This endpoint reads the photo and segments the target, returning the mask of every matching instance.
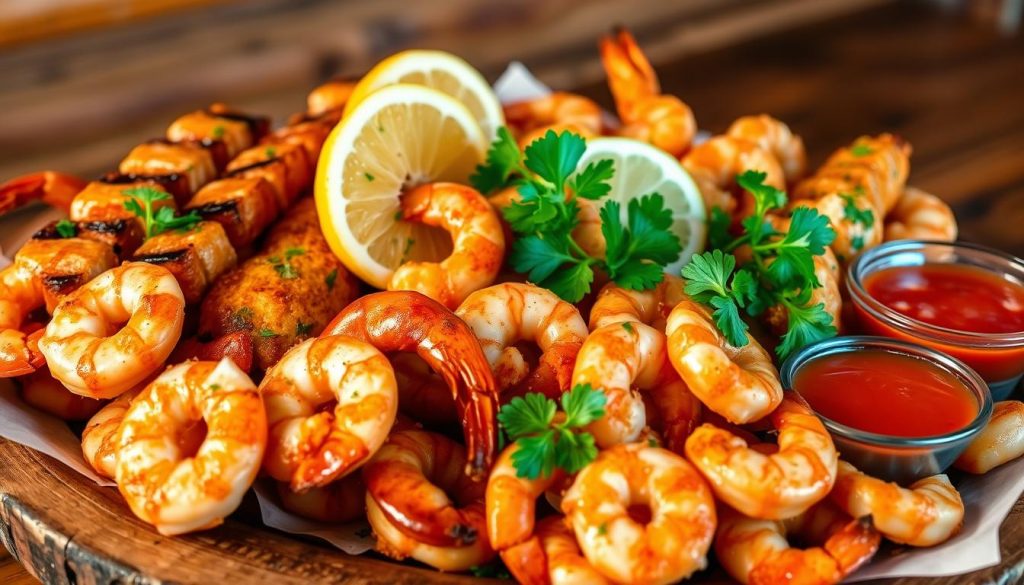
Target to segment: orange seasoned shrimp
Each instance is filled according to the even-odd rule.
[[[758,342],[748,334],[747,345],[738,348],[730,345],[715,325],[707,308],[690,300],[684,300],[673,309],[667,320],[668,356],[676,370],[691,391],[704,405],[733,423],[742,424],[760,419],[772,412],[782,399],[782,389],[778,374],[768,354]]]
[[[909,143],[897,136],[885,133],[877,136],[861,136],[849,145],[834,152],[816,172],[814,176],[798,184],[792,195],[796,198],[817,198],[835,190],[835,182],[844,182],[846,186],[842,191],[848,192],[860,188],[871,200],[875,208],[884,216],[893,208],[904,190],[909,172],[909,159],[912,149]]]
[[[888,539],[898,543],[921,547],[933,546],[946,541],[960,530],[964,515],[964,506],[959,493],[945,474],[934,475],[917,481],[906,488],[866,475],[847,462],[839,461],[838,478],[829,497],[845,512],[856,517],[871,515],[876,528]]]
[[[662,281],[653,289],[641,291],[624,288],[614,283],[610,283],[602,288],[590,312],[589,326],[592,331],[609,324],[630,321],[638,321],[664,332],[667,317],[678,303],[689,298],[684,291],[685,281],[676,275],[665,274]]]
[[[546,491],[564,480],[564,473],[557,467],[550,476],[542,476],[532,479],[521,477],[514,466],[512,458],[518,447],[515,443],[503,451],[491,471],[486,488],[486,525],[491,546],[499,553],[506,564],[520,582],[543,582],[543,576],[538,574],[543,571],[544,548],[539,536],[535,535],[536,500]]]
[[[184,298],[180,287],[172,274],[165,268],[147,263],[129,262],[103,273],[66,297],[56,309],[39,343],[39,349],[45,357],[51,373],[74,393],[94,398],[114,398],[159,369],[170,354],[180,337],[184,316]]]
[[[63,173],[50,171],[44,171],[17,177],[0,184],[0,216],[33,201],[40,200],[49,205],[65,211],[69,210],[73,198],[86,186],[87,182],[75,176]]]
[[[669,583],[684,579],[706,566],[706,554],[711,544],[716,525],[716,515],[713,494],[698,472],[682,457],[664,449],[637,444],[626,444],[603,451],[580,472],[564,497],[562,507],[574,530],[581,549],[592,566],[612,581],[623,583]]]
[[[103,402],[74,394],[69,391],[46,370],[40,370],[26,376],[17,378],[20,396],[25,403],[37,409],[67,421],[80,421],[89,419],[103,406]]]
[[[785,176],[782,168],[774,156],[755,142],[727,135],[718,135],[693,148],[682,159],[682,165],[691,175],[700,190],[707,209],[718,207],[730,215],[738,214],[742,217],[752,212],[752,199],[736,184],[736,176],[748,170],[760,171],[766,174],[764,184],[785,190]]]
[[[256,385],[226,357],[219,362],[187,362],[168,369],[146,387],[131,404],[120,427],[116,460],[116,483],[133,512],[141,519],[155,526],[161,534],[174,535],[215,527],[236,509],[258,473],[266,444],[267,426],[263,405]],[[192,427],[204,425],[206,430],[202,443],[185,451],[181,441]]]
[[[474,292],[457,308],[456,315],[466,322],[479,340],[493,371],[499,394],[515,386],[515,393],[540,392],[552,397],[557,397],[570,388],[573,368],[580,348],[587,333],[586,324],[575,306],[562,300],[550,291],[530,284],[516,283],[503,283]],[[521,352],[513,345],[522,341],[534,341],[543,353],[536,368],[531,372]]]
[[[814,274],[820,286],[812,290],[807,306],[811,307],[821,304],[824,308],[825,312],[832,317],[832,323],[837,330],[841,330],[842,299],[840,271],[839,263],[830,247],[826,246],[824,254],[817,256],[813,256]],[[788,315],[784,307],[777,304],[768,308],[764,313],[765,319],[776,334],[782,336],[788,329]]]
[[[600,135],[603,127],[601,108],[597,103],[581,95],[565,92],[555,92],[546,96],[530,100],[503,105],[506,122],[516,137],[521,148],[541,137],[549,130],[559,133],[567,131],[589,138]]]
[[[135,398],[146,387],[142,385],[126,392],[104,406],[90,418],[82,434],[82,449],[84,458],[100,476],[114,480],[116,473],[116,459],[119,439],[118,432],[126,414]],[[201,426],[197,425],[186,432],[187,435],[196,434],[200,431],[204,431]],[[186,441],[182,443],[197,444],[193,441]]]
[[[535,531],[537,546],[535,556],[521,556],[513,557],[508,554],[501,555],[510,573],[520,583],[526,585],[607,585],[612,582],[595,569],[583,555],[572,528],[568,525],[565,517],[558,515],[545,518],[537,523]]]
[[[378,538],[378,551],[397,559],[410,557],[445,571],[459,571],[488,562],[495,555],[487,537],[484,498],[486,486],[484,482],[471,479],[461,472],[467,463],[465,448],[444,436],[423,431],[405,430],[392,434],[388,442],[363,469],[363,477],[367,487],[366,503],[369,521]]]
[[[618,113],[624,125],[617,131],[620,135],[650,143],[677,158],[688,150],[696,133],[696,122],[692,111],[688,105],[675,96],[661,93],[660,84],[653,68],[628,30],[621,28],[603,37],[600,42],[601,57]]]
[[[806,152],[802,139],[793,133],[785,123],[766,114],[741,117],[734,121],[726,132],[727,136],[752,142],[775,157],[782,169],[785,181],[790,184],[803,177],[806,171]]]
[[[345,335],[369,342],[383,352],[415,352],[437,373],[441,375],[456,401],[468,450],[467,473],[481,478],[492,465],[497,443],[497,394],[491,369],[474,334],[464,322],[443,306],[419,293],[407,291],[387,291],[364,296],[354,301],[341,311],[327,327],[323,335]]]
[[[770,416],[771,423],[778,433],[776,453],[765,454],[760,447],[749,447],[746,441],[730,432],[710,424],[701,425],[687,439],[685,447],[686,456],[708,480],[719,499],[747,516],[765,519],[779,519],[792,517],[803,512],[827,496],[836,480],[837,452],[828,431],[808,407],[789,396],[783,400]]]
[[[471,293],[493,283],[504,260],[505,244],[503,231],[497,214],[485,198],[472,188],[454,183],[433,183],[420,186],[402,196],[402,218],[407,221],[414,221],[445,229],[452,235],[453,247],[452,254],[440,262],[406,261],[396,269],[387,286],[388,290],[416,290],[454,310]]]
[[[784,520],[768,520],[748,518],[727,507],[720,508],[719,527],[715,539],[716,556],[728,573],[743,585],[774,585],[796,583],[803,585],[830,585],[839,582],[871,559],[880,545],[881,535],[873,528],[870,518],[853,519],[826,500],[795,517]],[[804,549],[792,548],[786,538],[790,535],[798,536],[804,541],[820,545]]]
[[[366,488],[360,474],[351,474],[320,488],[313,488],[303,493],[297,493],[291,490],[287,483],[281,482],[276,483],[281,504],[284,509],[303,517],[325,523],[340,524],[354,521],[364,517]]]
[[[307,96],[307,113],[311,116],[319,116],[333,110],[339,110],[345,106],[351,96],[356,84],[354,82],[337,79],[333,79],[314,88]]]
[[[992,416],[984,429],[975,437],[967,448],[954,463],[955,468],[974,474],[984,474],[994,468],[1024,455],[1024,403],[1015,400],[995,402]]]
[[[588,430],[593,434],[598,445],[604,447],[636,441],[647,423],[646,409],[640,391],[649,396],[664,428],[656,429],[663,433],[670,448],[682,448],[684,441],[699,419],[701,409],[700,403],[689,391],[668,359],[665,334],[642,323],[627,321],[620,323],[613,323],[597,329],[587,337],[578,355],[572,379],[572,385],[586,384],[603,390],[607,400],[605,415],[589,425]]]
[[[268,373],[260,385],[269,427],[269,440],[263,469],[278,481],[290,481],[292,491],[303,492],[314,487],[322,487],[360,467],[383,445],[397,413],[397,390],[393,370],[386,357],[371,344],[340,335],[307,340],[289,350]]]
[[[884,227],[882,223],[882,214],[865,190],[854,187],[847,191],[847,183],[841,182],[835,185],[835,191],[829,192],[815,199],[793,199],[788,206],[790,211],[800,207],[811,207],[828,219],[836,237],[830,246],[840,261],[847,262],[860,252],[878,245],[883,241]],[[818,179],[819,186],[834,180],[830,178]]]
[[[947,203],[935,195],[913,187],[907,186],[885,218],[884,240],[889,241],[905,239],[917,239],[955,242],[958,234],[958,226],[954,213]]]

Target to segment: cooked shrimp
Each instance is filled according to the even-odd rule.
[[[389,356],[395,373],[399,397],[398,404],[400,413],[413,417],[428,426],[445,426],[459,423],[456,401],[444,380],[433,371],[418,355],[410,353],[400,353]]]
[[[43,294],[38,280],[33,273],[33,268],[24,262],[20,262],[16,255],[15,262],[0,271],[0,378],[30,374],[46,363],[38,348],[38,340],[42,335],[41,329],[30,332],[26,330],[24,321],[31,312],[43,305]]]
[[[613,323],[597,329],[587,337],[578,355],[572,378],[572,385],[587,384],[603,391],[607,399],[605,415],[587,426],[599,446],[605,447],[636,441],[647,423],[645,404],[638,390],[651,395],[664,427],[660,430],[667,436],[670,448],[680,448],[699,418],[701,405],[691,394],[668,360],[664,334],[642,323],[628,322]]]
[[[481,478],[493,461],[497,440],[497,393],[489,365],[474,334],[465,323],[441,305],[419,293],[407,291],[388,291],[364,296],[356,300],[338,314],[325,330],[324,335],[345,335],[369,342],[383,352],[415,352],[444,379],[457,403],[468,451],[467,473]]]
[[[260,385],[269,427],[269,441],[263,468],[278,481],[289,481],[293,491],[302,492],[313,487],[322,487],[360,467],[383,445],[397,413],[397,389],[393,371],[386,357],[371,344],[340,335],[308,340],[292,348],[268,373]]]
[[[859,187],[870,197],[875,207],[884,216],[893,208],[904,190],[909,171],[909,159],[912,149],[909,143],[897,136],[885,133],[877,136],[861,136],[849,145],[835,151],[815,173],[814,177],[800,183],[792,194],[798,198],[816,198],[833,190],[827,182],[819,185],[818,180],[829,179],[848,183],[845,191],[851,191]]]
[[[53,378],[48,371],[41,370],[17,379],[20,396],[24,402],[37,409],[67,421],[80,421],[89,419],[103,406],[103,402],[71,393],[58,381]]]
[[[70,207],[72,199],[86,186],[87,182],[77,177],[68,174],[50,171],[44,171],[17,177],[0,184],[0,216],[35,200],[40,200],[54,207],[67,211]]]
[[[717,497],[740,512],[753,518],[780,519],[796,516],[824,498],[828,494],[836,480],[837,452],[828,431],[808,407],[792,398],[784,398],[769,418],[778,435],[776,453],[766,454],[757,448],[749,448],[746,441],[730,432],[708,423],[698,427],[686,441],[685,452],[688,458],[709,481]]]
[[[684,579],[706,566],[706,554],[711,544],[716,524],[716,515],[713,494],[698,472],[682,457],[663,449],[636,444],[617,446],[599,453],[598,458],[581,471],[565,495],[562,507],[573,527],[580,546],[591,565],[612,581],[627,583],[669,583]]]
[[[568,525],[565,517],[558,515],[545,518],[538,522],[535,530],[537,546],[527,554],[513,556],[509,550],[501,556],[510,573],[520,583],[527,585],[605,585],[611,583],[606,577],[596,570],[583,555],[572,528]]]
[[[217,362],[188,362],[168,369],[142,391],[129,408],[120,427],[116,463],[116,480],[120,491],[139,518],[155,526],[161,534],[174,535],[217,526],[236,509],[258,473],[266,444],[267,427],[264,409],[258,390],[251,380],[228,359]],[[203,442],[186,452],[181,442],[189,428],[203,424],[207,430]]]
[[[842,182],[835,183],[831,177],[817,180],[819,186],[834,182],[834,190],[826,193],[815,199],[793,199],[789,205],[790,212],[799,207],[811,207],[827,218],[836,235],[831,247],[840,261],[847,262],[860,252],[880,244],[883,238],[882,214],[864,189],[856,187],[848,188],[849,184]]]
[[[549,129],[558,133],[569,131],[587,138],[600,135],[602,130],[602,115],[600,106],[595,102],[583,96],[566,92],[555,92],[545,96],[531,100],[503,105],[505,120],[522,147],[543,136]]]
[[[734,423],[740,424],[755,421],[772,412],[782,399],[782,389],[778,374],[768,354],[755,339],[748,334],[747,345],[738,348],[730,345],[714,323],[710,311],[704,306],[689,300],[678,303],[669,316],[666,325],[669,359],[690,390],[707,407]]]
[[[82,450],[84,458],[99,475],[113,480],[116,475],[116,462],[119,440],[118,433],[125,416],[135,398],[146,387],[141,384],[139,386],[122,394],[104,406],[89,419],[82,434]],[[199,424],[185,431],[186,435],[191,435],[206,431]],[[194,440],[180,442],[180,444],[196,444]]]
[[[562,300],[552,292],[534,285],[518,283],[503,283],[474,292],[457,308],[456,315],[468,324],[478,339],[492,369],[499,393],[516,386],[516,394],[528,392],[540,392],[554,398],[570,388],[573,366],[587,332],[586,324],[575,306]],[[521,352],[513,345],[522,341],[534,341],[543,353],[536,368],[531,373]]]
[[[852,519],[826,500],[795,517],[784,520],[768,520],[748,518],[725,506],[720,510],[718,531],[715,538],[716,556],[728,573],[744,585],[771,585],[789,583],[829,585],[839,582],[870,560],[878,549],[881,539],[880,534],[873,528],[870,518]],[[792,548],[786,538],[790,535],[801,537],[803,541],[819,545],[804,549]]]
[[[487,562],[494,554],[487,537],[484,503],[485,483],[471,479],[462,472],[467,462],[465,448],[444,436],[423,431],[407,430],[392,434],[388,442],[364,468],[363,475],[367,488],[366,501],[369,521],[378,537],[378,551],[399,560],[408,556],[442,570],[458,571]]]
[[[314,88],[307,96],[307,113],[312,116],[318,116],[330,111],[339,109],[344,107],[351,96],[356,84],[350,81],[333,79]]]
[[[994,468],[1024,455],[1024,403],[1015,400],[995,402],[992,416],[984,429],[975,437],[967,448],[954,463],[955,468],[974,474],[984,474]]]
[[[806,152],[802,139],[793,133],[785,123],[766,114],[741,117],[734,121],[726,132],[727,136],[752,142],[775,157],[782,169],[786,182],[791,184],[802,177],[806,171]]]
[[[360,473],[348,475],[321,488],[313,488],[301,493],[293,492],[287,483],[279,482],[276,485],[282,507],[288,511],[303,517],[325,523],[340,524],[354,521],[363,517],[365,513],[365,501],[366,489]]]
[[[471,293],[493,283],[504,260],[505,246],[504,236],[498,216],[486,199],[472,188],[452,183],[434,183],[420,186],[402,196],[402,216],[405,221],[413,221],[442,228],[452,235],[453,251],[448,257],[438,262],[407,261],[396,269],[387,286],[388,290],[416,290],[454,310]]]
[[[628,30],[621,28],[603,37],[600,42],[601,57],[618,113],[624,125],[617,131],[620,135],[650,143],[677,158],[689,149],[696,131],[696,122],[691,108],[677,97],[662,93],[656,73]]]
[[[871,515],[876,528],[888,539],[898,543],[921,547],[933,546],[944,542],[960,531],[964,515],[964,506],[959,493],[944,473],[917,480],[907,488],[866,475],[847,462],[840,461],[838,467],[838,478],[829,497],[848,514],[857,517]]]
[[[916,239],[946,241],[955,241],[958,234],[958,225],[952,209],[939,197],[913,187],[906,187],[885,219],[885,241],[908,239]]]
[[[181,289],[171,273],[165,268],[145,263],[130,262],[105,272],[72,293],[57,307],[43,337],[39,341],[39,348],[46,359],[52,374],[74,393],[95,398],[113,398],[135,385],[160,368],[172,351],[180,336],[184,317],[184,299]]]
[[[730,215],[738,214],[742,217],[752,212],[752,198],[739,187],[736,181],[736,176],[750,169],[766,173],[765,184],[785,190],[785,177],[782,167],[771,153],[752,141],[721,134],[691,149],[682,159],[683,166],[691,174],[701,193],[707,209],[718,207]]]
[[[826,246],[823,255],[813,256],[814,274],[820,286],[812,289],[807,305],[811,307],[821,304],[828,315],[832,317],[832,323],[837,330],[841,330],[842,299],[840,270],[838,261],[830,247]],[[788,315],[784,307],[780,305],[775,305],[768,308],[764,313],[765,319],[776,334],[782,336],[788,329]]]
[[[609,324],[630,321],[638,321],[664,332],[667,317],[678,303],[689,298],[684,292],[685,281],[677,276],[665,273],[662,281],[653,289],[642,291],[624,288],[614,283],[610,283],[602,288],[590,312],[589,326],[592,331]]]

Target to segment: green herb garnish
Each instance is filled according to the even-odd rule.
[[[146,237],[149,238],[170,230],[179,230],[183,231],[194,227],[203,219],[193,210],[184,215],[177,216],[171,207],[161,207],[154,212],[152,205],[156,202],[171,199],[170,195],[163,191],[149,186],[127,188],[121,192],[131,198],[122,203],[126,209],[142,219]]]
[[[75,223],[66,219],[61,219],[55,225],[55,229],[58,235],[62,238],[69,238],[77,236],[77,228]]]

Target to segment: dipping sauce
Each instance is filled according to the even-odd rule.
[[[894,310],[913,319],[936,326],[959,331],[1002,334],[1024,331],[1024,287],[985,269],[961,264],[940,264],[933,263],[914,266],[899,266],[881,269],[864,277],[864,287],[870,296]]]
[[[971,423],[978,415],[979,405],[971,390],[954,374],[924,359],[877,349],[862,349],[857,351],[831,353],[812,358],[796,371],[792,382],[793,390],[802,395],[817,413],[840,424],[862,431],[898,437],[928,437],[946,434],[962,429]]]

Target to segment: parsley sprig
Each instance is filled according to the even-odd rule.
[[[757,316],[770,306],[780,306],[788,316],[788,329],[775,351],[783,359],[796,350],[814,341],[834,336],[837,331],[822,303],[809,305],[812,290],[821,286],[815,274],[814,260],[836,238],[827,218],[811,208],[799,207],[793,211],[788,231],[782,232],[775,229],[767,216],[768,212],[785,207],[786,193],[764,183],[766,173],[747,171],[737,177],[738,184],[754,197],[755,212],[742,221],[743,234],[733,239],[727,233],[727,222],[711,214],[711,242],[718,248],[694,257],[681,273],[688,281],[685,290],[691,297],[712,307],[715,322],[729,343],[737,347],[746,345],[748,328],[741,316],[741,309],[751,316]],[[750,260],[739,267],[734,252],[741,247],[748,247]]]
[[[599,160],[579,168],[587,144],[583,138],[568,131],[558,134],[551,130],[521,151],[507,128],[501,128],[487,155],[487,159],[471,178],[472,185],[484,194],[515,185],[522,199],[504,208],[503,214],[517,237],[509,259],[514,270],[528,274],[529,280],[551,290],[569,302],[578,302],[590,290],[596,268],[602,270],[620,286],[636,290],[651,289],[662,280],[664,267],[678,258],[682,250],[678,237],[670,230],[672,216],[661,195],[654,193],[629,201],[624,221],[620,202],[608,200],[600,210],[601,230],[607,244],[604,259],[591,256],[573,238],[571,233],[578,224],[580,207],[577,198],[599,200],[610,193],[614,167],[613,160]]]
[[[122,193],[132,198],[124,201],[124,207],[143,220],[146,238],[149,238],[170,230],[186,230],[192,228],[203,219],[193,210],[184,215],[176,216],[172,207],[162,207],[154,212],[153,203],[160,201],[170,199],[170,195],[163,191],[149,186],[143,186],[124,189]]]
[[[588,385],[578,385],[561,395],[560,404],[564,417],[556,416],[558,404],[540,393],[529,393],[521,397],[514,398],[499,411],[498,419],[510,439],[515,441],[518,448],[511,458],[518,476],[533,479],[542,476],[550,476],[556,467],[574,474],[596,458],[597,450],[593,435],[581,429],[605,414],[606,395]]]

